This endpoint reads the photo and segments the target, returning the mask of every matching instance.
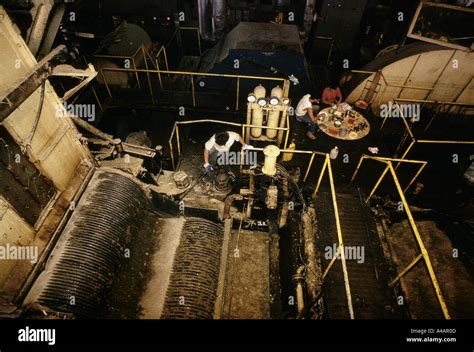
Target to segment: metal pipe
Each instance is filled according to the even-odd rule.
[[[367,203],[372,196],[375,192],[382,181],[384,177],[389,170],[389,165],[386,161],[387,165],[383,172],[374,186],[371,191],[369,195],[366,199],[365,202]]]
[[[330,184],[333,206],[335,216],[337,235],[338,235],[339,245],[341,249],[341,262],[344,279],[347,301],[350,319],[354,319],[354,312],[352,303],[352,299],[350,286],[344,247],[342,234],[337,202],[335,189],[330,159],[329,154],[326,154],[327,165]]]
[[[404,270],[399,274],[398,274],[396,278],[392,280],[389,284],[389,287],[392,287],[406,274],[416,265],[423,256],[421,252],[410,264],[406,266]]]
[[[198,0],[198,9],[199,25],[199,29],[201,36],[205,39],[209,39],[210,35],[210,24],[209,5],[209,1],[207,0]]]
[[[321,183],[322,179],[324,175],[324,173],[328,164],[328,160],[329,159],[325,158],[325,161],[322,168],[316,185],[315,189],[313,193],[313,198],[315,197],[319,189],[319,187]]]
[[[147,73],[147,77],[149,89],[152,101],[152,105],[153,104],[155,103],[152,86],[150,78],[150,75],[148,71]],[[145,54],[144,48],[142,45],[142,53],[144,60],[145,66],[147,71],[149,70],[148,63]]]
[[[183,71],[161,70],[137,69],[136,72],[149,73],[155,73],[159,72],[169,74],[189,75],[200,76],[217,77],[236,78],[238,77],[242,79],[266,80],[273,81],[279,81],[283,82],[286,80],[283,78],[271,77],[253,76],[243,75],[223,74],[209,73],[199,72]],[[128,72],[134,72],[134,69],[108,67],[104,67],[99,70],[108,71],[114,71],[121,72],[119,71]]]
[[[355,178],[358,173],[363,161],[366,157],[365,155],[362,155],[356,168],[350,181],[350,184],[352,184],[352,182],[353,182]]]
[[[217,39],[217,38],[221,37],[224,33],[226,29],[227,23],[227,4],[226,0],[212,0],[212,31],[213,37]]]
[[[312,165],[316,154],[314,153],[313,153],[310,159],[310,163],[309,161],[306,172],[304,177],[303,182],[306,182],[306,180],[308,176]]]
[[[408,185],[407,185],[403,191],[405,194],[406,192],[414,182],[421,173],[426,166],[427,164],[427,162],[425,162],[420,168],[413,178],[411,180]]]
[[[139,72],[135,71],[135,75],[137,82],[138,87],[141,88],[140,80],[139,79],[138,73]],[[132,57],[132,63],[135,70],[137,69],[136,64],[134,57]]]

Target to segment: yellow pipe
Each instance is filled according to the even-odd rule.
[[[138,47],[134,54],[132,56],[133,58],[140,52],[143,45],[139,46],[141,47]]]
[[[410,141],[410,144],[402,156],[401,159],[404,159],[407,155],[415,143],[416,142],[415,139],[412,139],[411,143]],[[397,167],[396,165],[395,169],[399,169],[398,168],[401,163],[402,162],[398,162]]]
[[[427,162],[425,162],[419,169],[418,171],[409,183],[405,188],[403,191],[405,193],[410,187],[421,173],[427,164]]]
[[[351,70],[352,73],[361,73],[368,74],[372,74],[377,73],[373,71],[357,70]]]
[[[171,143],[174,137],[175,131],[177,127],[177,122],[175,122],[172,129],[168,142],[169,143]]]
[[[341,255],[341,263],[343,272],[346,294],[347,300],[350,319],[354,319],[354,313],[352,303],[351,291],[350,286],[347,268],[343,240],[340,222],[337,202],[335,189],[332,172],[331,163],[330,159],[329,154],[326,154],[327,166],[331,190],[332,199],[334,212],[335,215],[336,227],[339,243],[341,250],[340,257]]]
[[[159,72],[158,73],[157,73],[161,89],[163,89],[163,85],[161,75],[161,73]],[[155,59],[156,64],[158,71],[159,71],[159,66],[158,59]]]
[[[106,89],[110,98],[112,98],[112,95],[107,83],[106,80],[105,76],[102,69],[100,69],[100,72],[104,81],[104,83],[106,87]]]
[[[154,64],[154,63],[153,59],[144,45],[142,45],[143,47],[144,52],[152,64],[153,66]],[[156,65],[155,68],[157,68]]]
[[[440,140],[417,140],[418,143],[422,143],[441,144],[474,144],[474,141],[458,141]]]
[[[320,183],[321,185],[322,178],[326,169],[328,162],[327,158],[325,158],[325,161],[322,168],[316,185],[315,189],[313,193],[313,198],[315,197],[319,189]]]
[[[406,102],[423,103],[434,104],[445,105],[464,106],[470,106],[474,107],[474,104],[465,103],[457,102],[438,101],[434,100],[413,99],[401,98],[396,98],[398,99],[394,99],[394,101],[402,101]]]
[[[172,142],[170,142],[169,144],[170,150],[170,154],[172,163],[172,167],[174,171],[175,169],[175,165],[174,156]]]
[[[436,295],[444,316],[446,319],[450,319],[450,315],[448,309],[432,266],[430,258],[419,233],[417,227],[410,210],[394,169],[391,162],[389,160],[389,168],[398,191],[400,197],[402,202],[410,224],[421,251],[423,257]]]
[[[180,138],[179,135],[179,125],[176,125],[176,136],[177,146],[178,156],[181,156]]]
[[[308,176],[316,154],[314,152],[311,157],[308,165],[307,168],[303,181],[304,182],[306,182],[306,180]]]
[[[283,130],[287,130],[287,128],[283,127],[272,127],[268,126],[250,125],[244,124],[245,127],[256,127],[264,129],[268,129]]]
[[[103,108],[101,103],[97,95],[95,88],[91,85],[92,90],[96,100],[98,104],[101,111],[103,111]]]
[[[150,77],[150,75],[147,71],[147,79],[150,93],[152,101],[152,104],[156,103],[155,102],[153,94],[153,92]],[[144,52],[144,48],[142,45],[142,52],[144,59],[145,66],[148,72],[148,63]]]
[[[366,199],[365,202],[367,203],[374,193],[382,181],[384,177],[389,170],[389,166],[388,163],[390,162],[386,162],[387,164],[387,165],[383,172],[379,178],[375,185],[371,191],[369,195]]]
[[[178,121],[175,123],[185,125],[185,124],[204,123],[202,122],[209,123],[217,123],[227,125],[237,126],[239,127],[243,126],[243,124],[230,122],[218,120],[208,119],[199,119],[201,120],[183,121]]]
[[[411,130],[411,129],[406,121],[405,116],[403,116],[403,111],[401,109],[400,105],[397,103],[395,103],[399,112],[401,117],[402,117],[402,121],[404,122],[406,129],[407,130],[409,134],[412,139],[414,138],[414,136]]]
[[[240,83],[240,79],[238,76],[237,80],[236,93],[236,106],[235,110],[238,111],[239,107],[239,97]]]
[[[284,78],[267,77],[255,76],[237,75],[227,74],[219,74],[199,72],[183,71],[158,70],[138,69],[135,71],[144,73],[148,72],[151,73],[155,73],[159,72],[168,74],[185,75],[203,76],[214,77],[219,77],[236,78],[238,77],[242,79],[267,80],[272,81],[284,81]],[[121,72],[119,71],[128,72],[133,72],[134,69],[105,67],[100,70],[109,71],[114,71]]]
[[[139,79],[138,72],[135,70],[137,69],[136,64],[134,57],[132,57],[132,61],[135,72],[135,75],[137,82],[138,87],[141,88],[141,85]]]
[[[350,181],[350,183],[351,185],[354,180],[361,166],[363,161],[366,157],[365,155],[362,155],[356,168]]]
[[[415,89],[424,90],[428,90],[430,91],[434,89],[433,87],[422,87],[418,86],[404,85],[400,85],[388,84],[389,87],[400,88]]]
[[[402,271],[395,279],[394,279],[389,283],[389,287],[391,287],[393,286],[407,273],[416,265],[423,256],[421,253]]]
[[[285,140],[284,149],[287,149],[288,145],[289,136],[290,132],[289,115],[287,112],[286,117],[286,126],[287,130]]]
[[[407,163],[411,163],[424,164],[428,162],[424,161],[411,159],[406,159],[392,158],[373,156],[365,156],[371,159],[373,159],[381,161],[397,161]]]
[[[324,281],[329,272],[333,265],[336,259],[340,252],[340,248],[339,246],[335,255],[334,255],[325,271],[324,272],[322,276],[322,283],[324,283]]]
[[[163,46],[163,51],[165,62],[165,66],[167,70],[168,72],[169,70],[168,61],[166,48],[167,47]]]

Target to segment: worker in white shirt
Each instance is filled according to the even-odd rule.
[[[204,154],[204,168],[207,173],[213,170],[213,166],[215,166],[218,157],[222,157],[221,160],[225,160],[225,156],[222,154],[228,153],[233,144],[237,141],[241,143],[244,149],[250,149],[254,148],[250,145],[245,144],[242,138],[238,133],[230,131],[226,131],[215,134],[205,143]]]
[[[317,119],[315,115],[319,110],[319,105],[313,105],[313,103],[319,103],[321,99],[311,98],[311,94],[306,94],[299,101],[295,112],[297,121],[307,124],[308,130],[306,134],[312,141],[316,139],[314,132],[316,131],[317,125],[316,123]]]

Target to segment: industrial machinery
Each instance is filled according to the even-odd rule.
[[[452,184],[443,186],[423,177],[431,158],[407,158],[415,143],[448,144],[452,141],[417,138],[419,113],[390,120],[377,118],[386,103],[390,112],[402,110],[400,102],[436,104],[442,101],[466,115],[472,114],[472,53],[463,49],[423,43],[409,44],[379,56],[363,70],[348,70],[343,81],[344,106],[362,113],[371,126],[370,135],[359,140],[336,139],[315,130],[316,141],[304,139],[307,125],[294,118],[293,110],[304,93],[319,98],[309,76],[322,68],[308,65],[302,43],[308,43],[310,55],[320,64],[318,51],[336,26],[327,51],[339,48],[338,56],[352,52],[366,3],[356,10],[354,1],[323,1],[325,8],[317,16],[315,0],[259,2],[254,7],[225,1],[170,2],[161,19],[172,27],[172,40],[181,41],[181,30],[190,30],[207,51],[193,61],[199,70],[172,70],[183,62],[168,62],[168,43],[157,50],[143,24],[159,20],[136,16],[137,3],[127,21],[117,15],[126,15],[126,2],[121,2],[112,20],[124,21],[112,32],[85,46],[84,57],[67,45],[58,45],[51,51],[44,48],[58,41],[51,38],[24,40],[4,8],[0,6],[0,62],[7,68],[0,72],[0,317],[10,319],[295,319],[466,318],[474,315],[474,302],[468,293],[474,290],[471,274],[472,237],[458,235],[471,232],[472,216],[472,141],[453,141],[460,147],[435,154],[440,172],[450,169]],[[449,187],[455,194],[456,213],[421,206]],[[223,132],[235,132],[230,144],[221,144],[220,161],[210,166],[205,144]],[[50,24],[37,23],[39,37],[46,27],[58,25],[67,5],[62,3]],[[354,11],[354,17],[341,28],[338,14]],[[195,8],[197,27],[186,27],[187,17]],[[422,217],[428,214],[442,217],[444,228]],[[80,82],[64,88],[63,76]],[[243,22],[259,16],[272,22]],[[296,21],[283,17],[295,8]],[[119,118],[125,133],[115,133]],[[354,115],[341,113],[339,124]],[[74,67],[71,63],[87,64],[87,70]],[[42,18],[49,7],[34,11]],[[454,69],[453,60],[463,64]],[[351,48],[341,48],[349,40]]]
[[[252,125],[252,128],[247,128],[247,144],[249,140],[272,141],[276,141],[278,146],[282,144],[284,133],[284,129],[287,128],[288,121],[290,100],[281,87],[277,86],[272,89],[268,98],[266,95],[266,90],[262,85],[258,85],[247,97],[247,125]],[[262,128],[258,127],[263,125],[268,127],[262,133]]]

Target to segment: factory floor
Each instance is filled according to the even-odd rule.
[[[353,187],[349,187],[349,182],[362,154],[370,154],[367,147],[379,147],[379,156],[396,157],[396,148],[404,131],[399,121],[388,121],[382,132],[380,129],[381,119],[369,113],[363,112],[371,125],[371,131],[367,137],[356,141],[344,141],[333,138],[320,131],[316,132],[316,141],[309,140],[305,135],[306,126],[292,119],[291,124],[291,138],[295,141],[297,149],[328,152],[337,145],[339,149],[339,157],[332,161],[332,166],[336,189],[340,202],[344,202],[344,195],[354,192],[358,186],[364,193],[371,189],[384,168],[383,164],[369,161],[365,162]],[[409,159],[429,160],[429,164],[417,181],[425,186],[420,193],[413,194],[414,186],[406,194],[409,204],[457,215],[461,223],[472,218],[472,189],[461,179],[461,170],[469,164],[468,154],[473,153],[472,147],[455,145],[434,146],[430,145],[417,145],[410,154]],[[115,113],[105,117],[100,125],[105,131],[124,139],[128,133],[140,130],[146,130],[153,144],[161,144],[165,146],[165,155],[167,155],[167,142],[175,119],[189,120],[203,118],[213,118],[242,123],[245,119],[244,113],[225,112],[221,113],[187,111],[185,118],[174,112],[153,110],[139,110],[132,117],[125,109],[120,113]],[[226,129],[222,126],[209,124],[201,124],[184,127],[181,131],[182,149],[190,174],[198,175],[201,165],[202,148],[206,140],[214,133]],[[474,263],[472,251],[466,249],[470,242],[465,240],[465,234],[455,233],[450,239],[459,244],[458,248],[463,255],[461,264],[465,269],[467,281],[473,282],[472,277]],[[393,313],[392,302],[373,310],[368,310],[361,314],[366,317],[404,317],[404,313]],[[306,183],[308,197],[316,182],[324,160],[316,156]],[[391,198],[395,202],[399,201],[396,190],[390,177],[386,177],[376,194]],[[406,185],[416,171],[414,167],[404,165],[396,171],[402,185]],[[305,155],[295,155],[291,162],[285,163],[288,168],[300,167],[304,175],[309,158]],[[227,307],[229,316],[255,316],[257,310],[263,308],[259,306],[239,313],[231,307]],[[446,283],[445,290],[450,291],[458,277],[447,275],[440,266],[440,275]],[[432,245],[433,257],[443,256],[447,248]],[[441,130],[446,123],[441,120],[434,122],[433,130]],[[326,175],[321,185],[321,192],[328,192],[329,186]],[[454,153],[460,153],[460,163],[454,166],[451,161]],[[367,300],[359,300],[361,307],[367,307]],[[421,307],[415,308],[416,302],[411,300],[415,311]],[[266,308],[257,313],[265,315]],[[426,236],[433,236],[433,232],[428,231]],[[441,237],[448,238],[445,231]],[[399,263],[394,260],[399,271]],[[282,246],[281,251],[289,249]],[[416,221],[419,214],[414,214]],[[469,130],[461,130],[468,134]],[[236,267],[236,272],[242,270]],[[412,277],[417,277],[415,271]],[[231,304],[245,304],[241,302]],[[463,135],[456,138],[462,139]]]
[[[244,230],[240,231],[234,230],[231,235],[227,260],[227,269],[221,318],[226,319],[268,319],[271,317],[270,312],[270,268],[269,264],[270,256],[270,237],[268,233],[262,232],[255,232]]]
[[[474,292],[474,281],[463,262],[466,256],[437,225],[434,221],[417,221],[417,226],[430,256],[431,262],[449,311],[452,318],[461,319],[466,319],[474,316],[474,302],[472,298],[472,292]],[[410,308],[410,316],[414,319],[431,319],[435,318],[442,319],[443,316],[425,265],[422,259],[412,270],[401,279],[401,284],[406,294],[406,303]],[[391,246],[393,260],[400,272],[419,254],[414,237],[411,233],[408,220],[392,225],[387,239]]]

